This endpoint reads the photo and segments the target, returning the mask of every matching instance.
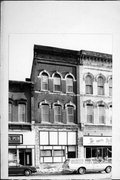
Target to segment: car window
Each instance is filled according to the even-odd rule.
[[[81,164],[85,161],[83,159],[71,159],[71,164]]]

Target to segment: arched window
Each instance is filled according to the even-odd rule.
[[[42,103],[41,106],[41,116],[42,122],[50,122],[50,113],[49,104]]]
[[[71,105],[67,105],[67,121],[71,123],[74,123],[75,122],[74,117],[74,107]]]
[[[93,104],[86,104],[87,108],[87,123],[94,123],[94,109]]]
[[[12,122],[13,120],[13,105],[10,101],[9,103],[9,122]]]
[[[48,89],[48,80],[49,78],[47,73],[45,72],[43,72],[41,76],[41,89],[47,91]]]
[[[104,95],[104,80],[102,76],[99,76],[97,80],[98,94],[99,95]]]
[[[24,103],[19,103],[18,106],[18,122],[27,122],[26,113],[26,104]]]
[[[72,93],[73,91],[73,77],[71,75],[67,75],[66,80],[66,92],[68,93]]]
[[[99,111],[99,123],[101,124],[105,124],[106,113],[105,110],[105,106],[101,104],[102,105],[98,105]]]
[[[54,91],[58,92],[61,91],[61,77],[57,72],[56,74],[55,72],[53,81],[54,87]]]
[[[112,78],[110,78],[109,81],[109,96],[112,96]]]
[[[110,105],[109,108],[109,117],[110,123],[112,126],[112,105]]]
[[[54,107],[54,121],[57,122],[62,122],[62,106],[58,104],[55,104]]]
[[[86,94],[93,94],[93,81],[91,76],[89,75],[87,75],[85,80],[86,88]]]

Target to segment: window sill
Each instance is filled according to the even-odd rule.
[[[95,126],[113,126],[110,124],[95,124],[91,123],[87,123],[83,125],[87,125],[92,126],[90,125]]]

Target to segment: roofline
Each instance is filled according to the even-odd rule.
[[[66,49],[53,47],[49,46],[37,45],[35,43],[34,48],[34,53],[36,50],[40,51],[38,50],[45,52],[47,52],[55,54],[62,54],[67,55],[80,56],[82,55],[87,56],[99,58],[108,59],[112,59],[112,54],[103,53],[94,51],[82,50],[76,50]]]
[[[9,80],[9,83],[13,84],[11,83],[18,84],[22,84],[29,85],[27,84],[31,85],[34,83],[31,81],[21,81],[13,80]]]

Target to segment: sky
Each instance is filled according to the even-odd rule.
[[[61,48],[76,50],[83,50],[81,49],[87,50],[100,52],[105,53],[112,54],[112,35],[98,34],[100,35],[90,34],[60,34],[62,33],[57,34],[53,33],[55,34],[20,34],[10,35],[9,40],[9,79],[12,80],[19,80],[24,81],[25,79],[30,77],[33,59],[33,50],[34,44],[40,45],[44,45],[49,46]]]
[[[116,26],[120,23],[116,18],[117,13],[120,11],[119,5],[117,9],[113,3],[101,2],[83,2],[75,1],[77,2],[69,1],[70,2],[62,1],[51,1],[53,2],[48,1],[44,2],[45,1],[16,1],[4,1],[2,5],[3,12],[3,16],[2,23],[3,35],[5,35],[5,40],[3,43],[8,41],[8,48],[6,43],[5,46],[9,55],[5,54],[7,60],[8,58],[8,79],[13,80],[19,80],[24,81],[25,79],[30,77],[31,69],[33,58],[33,50],[34,44],[50,46],[75,50],[81,50],[81,49],[94,51],[112,54],[113,40],[113,35]]]

